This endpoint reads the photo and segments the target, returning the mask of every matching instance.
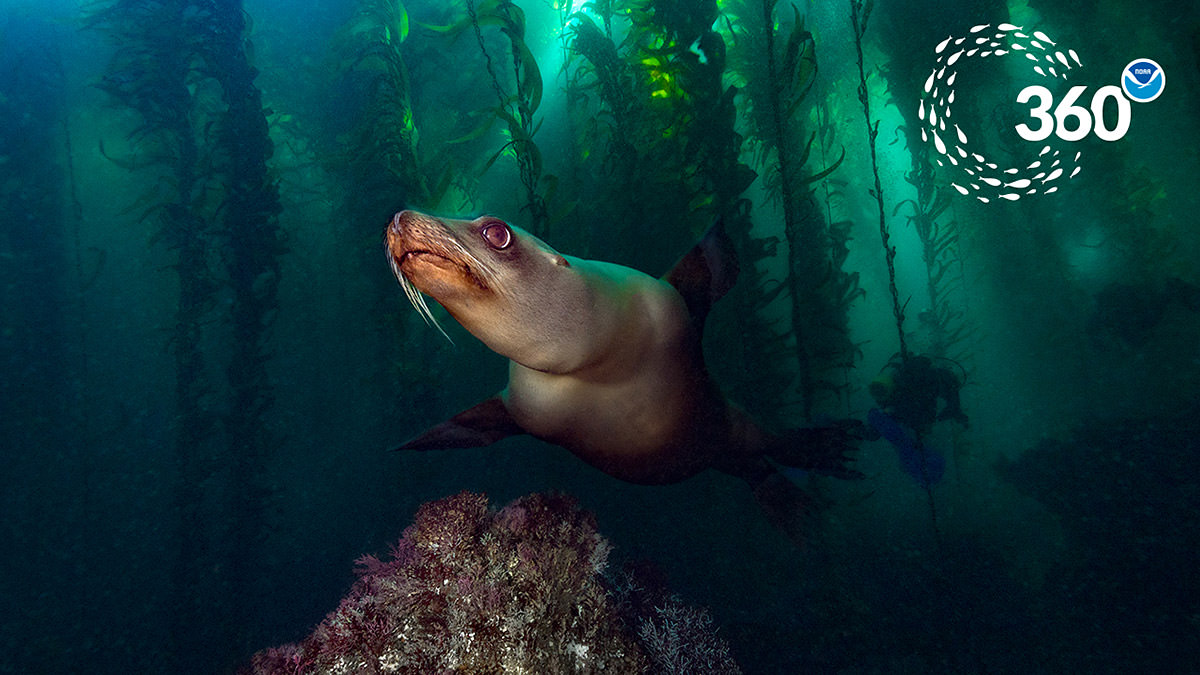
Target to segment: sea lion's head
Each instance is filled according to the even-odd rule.
[[[424,317],[437,325],[420,292],[434,298],[464,327],[495,351],[533,369],[553,371],[568,367],[573,358],[572,340],[577,340],[582,321],[572,320],[572,310],[588,292],[584,284],[572,273],[569,260],[531,234],[494,216],[482,216],[473,220],[444,219],[408,210],[396,213],[386,231],[386,247],[390,264],[410,300]]]

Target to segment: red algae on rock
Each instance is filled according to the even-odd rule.
[[[243,674],[250,675],[365,673],[669,673],[674,669],[654,651],[663,638],[646,630],[657,617],[631,616],[619,608],[631,606],[603,576],[611,546],[597,531],[594,517],[568,496],[535,494],[519,498],[497,512],[490,509],[486,496],[466,492],[423,505],[387,560],[368,555],[358,559],[358,579],[338,607],[303,642],[259,651]],[[714,660],[712,644],[724,645],[704,623],[707,638],[691,673],[740,673],[724,648]],[[646,645],[641,642],[647,634],[659,638]],[[672,643],[672,650],[686,650],[688,646]]]

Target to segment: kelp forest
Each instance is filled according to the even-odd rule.
[[[0,577],[0,673],[607,672],[688,673],[1179,672],[1200,657],[1200,587],[1191,569],[1197,529],[1200,290],[1195,107],[1200,86],[1200,12],[1158,0],[970,0],[952,6],[867,0],[340,0],[320,4],[272,0],[3,0],[0,26],[0,436],[7,449],[0,503],[6,537]],[[715,225],[732,243],[737,281],[702,322],[704,364],[724,396],[772,431],[839,423],[854,432],[856,480],[841,480],[770,461],[811,499],[810,533],[798,543],[774,528],[742,481],[714,470],[663,487],[627,484],[529,436],[475,449],[392,451],[403,441],[504,389],[508,365],[432,301],[433,326],[411,306],[384,253],[384,228],[404,209],[451,218],[500,217],[564,253],[662,276]],[[1027,144],[1012,129],[1028,119],[1016,92],[1039,81],[1060,98],[1070,85],[1119,84],[1122,65],[1151,58],[1169,81],[1154,102],[1092,105],[1096,128],[1131,109],[1123,139]],[[1001,180],[987,178],[986,162],[1017,167]],[[1025,56],[1067,81],[1026,72]]]

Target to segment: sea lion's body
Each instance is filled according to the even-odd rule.
[[[709,306],[731,286],[738,272],[723,233],[717,227],[662,280],[619,265],[564,256],[533,236],[490,216],[470,221],[441,219],[405,210],[394,217],[386,236],[391,265],[411,298],[428,315],[414,287],[438,300],[463,326],[497,352],[511,359],[508,387],[497,396],[428,431],[401,447],[419,449],[480,446],[522,432],[565,448],[611,476],[634,483],[669,483],[683,480],[709,467],[745,477],[756,489],[774,473],[765,457],[782,448],[782,438],[764,434],[743,412],[723,399],[703,364],[700,336]],[[850,475],[844,467],[846,445],[840,431],[825,429],[812,434],[814,453],[786,449],[787,464]]]
[[[576,313],[571,320],[585,322],[596,339],[589,345],[587,362],[568,372],[542,372],[511,361],[508,387],[501,397],[514,421],[530,434],[563,447],[612,476],[634,483],[667,483],[680,481],[714,464],[719,454],[727,448],[727,405],[716,393],[701,361],[697,337],[681,297],[668,283],[612,264],[571,260],[572,272],[585,278],[600,298],[589,304],[585,317]]]

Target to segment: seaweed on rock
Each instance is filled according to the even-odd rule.
[[[338,607],[302,642],[259,651],[244,673],[258,675],[290,673],[469,672],[732,674],[740,672],[705,612],[688,607],[675,597],[657,597],[628,577],[618,586],[604,575],[611,546],[597,531],[594,518],[567,496],[534,494],[516,500],[497,512],[490,509],[486,495],[463,493],[423,505],[386,561],[367,554],[358,560],[358,579]]]

